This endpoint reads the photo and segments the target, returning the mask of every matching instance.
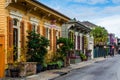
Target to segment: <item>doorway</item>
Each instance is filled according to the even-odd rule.
[[[4,48],[5,44],[5,42],[4,44],[5,40],[3,35],[0,35],[0,78],[4,77],[5,65],[5,52],[4,54],[5,46]]]

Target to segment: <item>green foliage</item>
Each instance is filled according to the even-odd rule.
[[[63,62],[59,60],[60,61],[57,61],[58,68],[61,68],[63,66]]]
[[[100,43],[100,42],[104,43],[107,42],[108,38],[108,34],[107,30],[103,27],[97,26],[96,28],[91,31],[91,34],[94,38],[94,44],[96,45]]]
[[[45,63],[43,63],[42,66],[47,68],[47,64]]]
[[[41,36],[37,33],[33,31],[29,32],[28,33],[27,40],[28,38],[27,45],[27,50],[28,48],[27,53],[28,57],[29,56],[27,60],[27,61],[34,62],[38,62],[42,64],[44,61],[44,56],[46,55],[47,51],[47,49],[46,49],[49,44],[49,40],[42,36]]]
[[[80,53],[81,60],[82,59],[84,59],[82,60],[87,59],[86,55],[82,53]]]
[[[67,54],[73,47],[73,43],[70,39],[66,38],[59,38],[57,41],[57,45],[61,46],[57,49],[57,52],[62,56],[67,56]]]

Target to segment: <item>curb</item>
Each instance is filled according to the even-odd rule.
[[[54,80],[62,76],[66,75],[70,72],[74,70],[80,69],[84,67],[88,66],[94,63],[104,61],[106,59],[104,58],[101,60],[97,59],[99,60],[91,60],[87,62],[83,62],[85,63],[89,63],[87,66],[87,64],[78,68],[74,68],[69,70],[70,71],[64,72],[62,73],[64,74],[61,74],[58,76],[48,80]]]

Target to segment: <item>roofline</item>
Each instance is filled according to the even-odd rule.
[[[91,31],[91,29],[87,27],[87,26],[80,23],[80,21],[73,21],[71,22],[67,22],[68,24],[71,23],[76,23],[81,25],[88,30]]]
[[[68,19],[69,20],[70,20],[72,19],[67,16],[51,8],[47,6],[36,0],[30,0],[32,1],[40,5],[41,5],[46,8],[62,16]]]

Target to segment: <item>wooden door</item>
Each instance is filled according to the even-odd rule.
[[[4,49],[5,51],[4,47],[5,43],[4,42],[4,36],[3,35],[1,36],[0,34],[0,78],[3,78],[4,77],[5,65],[5,56]]]

